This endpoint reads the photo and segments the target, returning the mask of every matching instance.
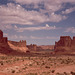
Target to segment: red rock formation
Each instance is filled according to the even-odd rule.
[[[0,29],[0,39],[4,38],[3,37],[3,33]]]
[[[75,37],[73,37],[73,41],[70,36],[61,36],[59,41],[57,42],[55,42],[55,50],[69,50],[73,49],[71,50],[75,49],[74,45],[75,47]]]
[[[6,44],[8,39],[6,38],[8,37],[3,37],[3,33],[0,29],[0,43],[2,43]]]
[[[36,52],[37,46],[37,45],[33,44],[33,48]]]
[[[13,41],[8,41],[8,44],[11,49],[21,52],[25,52],[29,50],[28,49],[26,46],[26,39],[25,41],[21,40],[23,41],[20,40],[19,42]]]
[[[75,46],[75,37],[74,35],[72,42],[72,46]]]
[[[29,45],[27,45],[28,49],[32,51],[35,50],[36,52],[37,48],[37,45],[33,44]]]
[[[8,42],[14,45],[14,46],[21,47],[26,47],[26,40],[24,41],[25,40],[21,40],[18,42],[14,41],[10,41]]]

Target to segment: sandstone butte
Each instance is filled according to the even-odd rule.
[[[43,49],[34,44],[28,45],[26,45],[26,40],[20,40],[19,42],[13,41],[9,41],[7,37],[3,37],[3,33],[0,29],[0,50],[4,48],[8,50],[9,50],[9,48],[13,50],[18,50],[22,52],[30,51],[35,50],[35,51],[39,49]],[[59,41],[57,42],[55,42],[55,44],[54,48],[55,52],[60,51],[64,51],[62,52],[67,51],[74,50],[75,52],[75,35],[72,40],[70,36],[61,36]]]
[[[3,37],[3,33],[0,29],[0,49],[4,49],[2,48],[7,49],[5,48],[9,49],[9,48],[13,50],[18,50],[22,52],[25,52],[31,50],[36,50],[37,46],[38,45],[33,44],[29,45],[26,45],[26,40],[20,40],[19,42],[13,41],[9,41],[7,37]]]
[[[75,35],[72,40],[70,36],[61,36],[59,41],[57,42],[55,42],[55,49],[54,47],[55,51],[68,51],[72,50],[73,52],[75,49]]]

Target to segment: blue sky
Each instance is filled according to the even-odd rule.
[[[32,44],[43,45],[51,45],[55,44],[55,41],[58,41],[61,35],[62,36],[71,36],[71,37],[75,36],[75,0],[0,0],[0,29],[3,30],[5,38],[7,36],[9,40],[17,41],[22,40],[26,40],[27,42],[27,44],[31,44],[32,42]]]

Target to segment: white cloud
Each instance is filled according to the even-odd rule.
[[[8,36],[8,33],[3,33],[4,36]]]
[[[47,23],[46,26],[33,27],[24,27],[26,28],[22,27],[24,28],[18,27],[15,25],[14,28],[16,31],[21,32],[25,31],[26,30],[30,31],[41,30],[52,30],[59,29],[55,26],[49,26]]]
[[[31,3],[36,4],[37,4],[44,1],[45,0],[14,0],[17,2],[23,4],[33,4]]]
[[[33,10],[34,11],[28,11],[21,7],[21,6],[10,3],[8,3],[7,7],[5,6],[1,6],[0,11],[0,20],[1,24],[17,24],[26,25],[30,25],[38,23],[42,23],[48,21],[49,21],[48,15],[47,17],[45,14],[42,14],[38,12]]]
[[[75,27],[70,27],[66,29],[65,32],[68,32],[75,33]]]
[[[13,28],[13,26],[11,25],[0,25],[0,29],[3,30],[9,30]]]
[[[49,10],[45,9],[47,10],[43,9],[47,12],[48,12],[48,15],[47,15],[44,13],[40,11],[30,10],[29,11],[21,6],[22,5],[16,4],[16,5],[12,3],[8,3],[7,5],[1,5],[0,8],[0,22],[2,25],[7,24],[11,24],[9,25],[13,24],[28,25],[33,25],[46,22],[59,22],[65,19],[66,17],[67,16],[63,16],[59,14],[55,14],[54,11],[57,11],[57,8],[54,8],[58,6],[53,7],[55,5],[51,4],[53,5],[51,8],[54,10],[48,9]],[[15,0],[18,1],[23,2],[24,1],[32,3],[33,1],[33,3],[37,3],[42,1],[44,0],[39,1],[41,0],[38,1],[34,0],[35,1],[29,0],[30,1],[26,0],[21,1],[23,0]]]
[[[28,39],[37,39],[35,40],[40,39],[38,40],[43,39],[59,39],[59,37],[49,36],[40,37],[38,36],[28,36],[18,35],[14,34],[16,35],[10,35],[6,33],[3,34],[7,37],[9,38],[7,39],[14,40],[21,40],[25,39],[23,40]]]
[[[49,11],[49,10],[52,11],[57,11],[63,8],[63,3],[68,3],[75,4],[75,0],[13,0],[17,2],[15,3],[19,3],[24,5],[25,3],[25,5],[28,4],[26,5],[33,4],[35,6],[33,7],[38,6],[39,7],[38,3],[39,4],[43,4],[45,8],[45,9]]]
[[[9,38],[7,39],[14,40],[20,40],[25,39],[29,39],[29,37],[20,35],[15,35],[17,34],[13,35],[4,35]]]
[[[64,16],[63,16],[59,14],[58,15],[54,13],[51,13],[50,18],[50,22],[59,22],[66,19],[68,17]]]
[[[46,27],[49,27],[48,23],[47,25],[46,23]]]
[[[63,8],[65,8],[65,6],[63,6],[63,2],[64,4],[68,3],[73,4],[75,3],[75,0],[12,0],[16,2],[16,3],[20,3],[19,4],[9,3],[6,4],[8,5],[0,5],[0,25],[10,25],[14,24],[25,25],[37,25],[41,23],[50,22],[59,22],[68,18],[64,15],[72,12],[75,10],[75,7],[73,8],[66,9],[65,11],[62,11],[63,15],[61,14],[56,14],[56,11],[58,11],[62,9]],[[31,3],[33,6],[34,7],[31,6],[29,7],[32,7],[32,10],[27,10],[27,9],[22,7],[21,4],[23,4],[27,5],[28,8]],[[40,10],[38,11],[33,9],[34,8],[36,8]],[[40,5],[43,6],[44,9],[41,8]],[[7,27],[6,27],[7,29],[9,28]],[[35,29],[34,27],[33,29]]]
[[[42,37],[30,36],[31,39],[59,39],[59,37],[49,37],[51,36]]]
[[[65,11],[62,11],[62,14],[68,14],[74,11],[75,11],[75,7],[71,7],[73,8],[66,9]]]

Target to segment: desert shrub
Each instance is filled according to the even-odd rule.
[[[50,72],[43,72],[39,75],[51,75]]]
[[[17,58],[16,57],[16,61],[19,61],[21,59]]]
[[[25,67],[21,69],[25,70],[28,69],[26,68],[28,67]]]
[[[7,60],[9,61],[6,61],[6,63],[11,63],[11,60]]]
[[[63,59],[61,62],[61,64],[64,64],[65,63]]]
[[[73,71],[69,72],[73,75],[75,75],[75,72],[71,72]]]
[[[31,58],[32,57],[28,57],[29,61]]]
[[[28,75],[39,75],[36,73],[27,73],[29,74],[25,74]]]
[[[56,73],[56,75],[64,75],[64,73]]]
[[[50,69],[50,67],[48,66],[46,66],[44,67]]]
[[[41,66],[45,65],[44,61],[41,65],[43,65]]]
[[[65,73],[64,71],[64,75],[67,75],[66,71]]]
[[[51,58],[49,58],[48,61],[51,61]]]
[[[3,65],[3,62],[0,64]]]
[[[30,53],[30,51],[26,51],[26,53]]]
[[[54,63],[55,65],[57,64],[55,63]]]
[[[12,73],[15,73],[15,70],[12,70]]]
[[[55,74],[57,75],[61,74],[59,73],[59,72]]]
[[[35,62],[37,63],[38,66],[39,64],[39,62]]]
[[[50,71],[53,73],[56,71],[54,70]]]
[[[29,64],[29,66],[33,66],[33,64]]]
[[[8,58],[4,56],[1,56],[0,59],[5,60]]]
[[[3,65],[3,61],[0,61],[0,64]]]

